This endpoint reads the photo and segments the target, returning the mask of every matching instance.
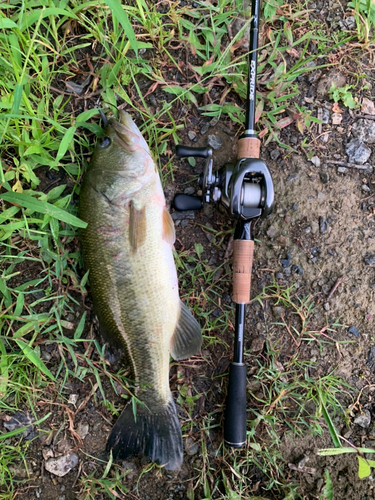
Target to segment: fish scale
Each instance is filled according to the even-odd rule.
[[[159,176],[146,143],[128,114],[120,111],[120,122],[109,120],[104,139],[97,146],[84,179],[80,199],[80,217],[89,224],[82,234],[82,247],[85,265],[89,272],[90,287],[95,311],[106,338],[120,340],[131,366],[136,384],[135,394],[144,405],[137,405],[136,418],[130,405],[125,408],[115,425],[108,440],[107,447],[117,458],[126,458],[133,454],[146,454],[153,460],[171,470],[179,469],[182,462],[182,439],[180,427],[169,385],[169,357],[184,359],[199,352],[202,341],[201,330],[197,322],[179,298],[177,278],[172,249],[174,238],[173,222],[165,207],[165,200]]]

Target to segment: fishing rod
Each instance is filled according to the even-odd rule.
[[[238,142],[237,163],[228,164],[213,173],[213,153],[211,148],[200,148],[181,146],[176,146],[176,155],[180,157],[194,157],[206,159],[204,170],[199,180],[202,190],[202,198],[178,193],[174,199],[174,207],[180,211],[200,209],[204,204],[213,201],[222,203],[231,217],[237,220],[233,245],[233,286],[232,299],[236,306],[233,360],[230,364],[224,424],[224,439],[227,444],[236,448],[244,446],[246,442],[246,374],[247,370],[244,361],[245,305],[250,302],[250,295],[254,242],[252,227],[254,219],[267,217],[273,208],[274,198],[274,190],[271,174],[265,162],[260,159],[260,141],[255,130],[256,88],[259,14],[261,0],[253,0],[251,8],[250,42],[249,47],[245,130]]]

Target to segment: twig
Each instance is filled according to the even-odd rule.
[[[357,119],[362,118],[371,120],[375,120],[375,115],[355,115],[354,118]]]
[[[327,300],[331,300],[330,299],[333,295],[337,289],[344,279],[344,276],[340,276],[336,281],[327,298]]]
[[[357,169],[363,170],[367,170],[372,167],[345,162],[333,160],[326,160],[326,163],[336,165],[352,168]]]

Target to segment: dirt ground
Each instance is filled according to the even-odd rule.
[[[355,446],[375,448],[375,409],[373,401],[375,358],[374,346],[375,288],[375,177],[372,166],[375,159],[375,115],[360,107],[352,111],[339,103],[341,122],[335,125],[333,105],[326,90],[330,81],[338,78],[353,84],[353,67],[358,63],[347,56],[332,70],[316,70],[300,78],[297,104],[310,106],[315,116],[324,116],[323,125],[314,124],[302,135],[293,124],[281,130],[279,139],[287,148],[271,141],[260,151],[272,174],[275,190],[275,206],[269,218],[256,222],[254,229],[256,241],[253,272],[252,298],[258,297],[269,286],[294,287],[294,296],[301,299],[309,296],[313,304],[305,334],[298,338],[301,322],[285,304],[278,303],[270,288],[261,302],[255,299],[247,308],[245,358],[248,366],[249,422],[259,418],[267,382],[258,379],[273,352],[277,352],[277,368],[281,374],[297,360],[306,363],[306,378],[339,377],[343,381],[342,392],[335,395],[342,407],[342,416],[333,418],[338,432]],[[260,462],[246,460],[246,453],[254,453],[254,448],[233,452],[222,448],[222,412],[226,389],[226,375],[230,361],[234,319],[230,294],[231,231],[234,225],[223,208],[211,205],[193,214],[176,214],[172,205],[174,194],[188,189],[196,194],[199,189],[196,179],[203,167],[199,161],[194,168],[185,160],[175,159],[174,183],[165,186],[166,201],[174,216],[177,237],[176,252],[194,251],[194,244],[201,243],[204,249],[201,257],[213,270],[225,261],[216,278],[221,287],[221,296],[214,296],[202,307],[211,318],[231,322],[225,329],[217,327],[205,334],[202,355],[188,362],[171,365],[171,387],[176,398],[182,385],[194,389],[191,415],[177,402],[183,426],[191,417],[194,421],[185,438],[185,455],[182,471],[173,473],[149,466],[147,458],[133,458],[119,465],[127,472],[122,481],[128,492],[117,497],[101,492],[95,493],[95,474],[103,474],[107,458],[103,452],[114,418],[102,402],[102,396],[94,379],[90,377],[82,381],[68,377],[62,396],[55,393],[53,388],[39,401],[40,416],[52,411],[52,417],[42,424],[45,434],[35,433],[27,450],[27,463],[31,479],[21,484],[18,495],[24,500],[60,500],[126,498],[144,500],[223,498],[256,498],[280,500],[284,498],[325,499],[326,470],[332,479],[334,499],[375,500],[374,476],[358,479],[358,460],[355,454],[322,457],[317,455],[317,449],[334,447],[324,421],[319,435],[302,428],[300,435],[291,434],[287,425],[274,428],[280,441],[279,460],[286,483],[296,485],[294,496],[283,496],[279,488],[266,486],[271,484]],[[186,129],[180,132],[181,144],[206,147],[209,134],[221,138],[222,146],[213,154],[216,169],[236,157],[236,126],[224,118],[201,134],[202,126],[211,120],[188,108],[186,112]],[[45,471],[45,460],[65,454],[70,450],[78,455],[78,464],[63,478]],[[89,313],[84,335],[100,337],[89,297],[66,319],[76,324],[84,309]],[[359,136],[372,155],[359,167],[347,158],[347,143]],[[57,346],[41,345],[41,354],[54,374],[62,358]],[[246,493],[229,494],[224,491],[222,471],[239,480]],[[375,102],[372,86],[375,70],[367,69],[367,88],[356,95],[359,104],[364,97]],[[263,450],[268,448],[272,440],[259,420],[258,425],[252,428]],[[108,380],[102,385],[106,398],[118,406],[123,400]],[[365,114],[368,121],[362,126],[368,131],[374,127],[374,138],[361,132],[359,125]],[[187,297],[188,287],[181,279],[181,293],[197,307],[193,297]],[[127,364],[109,363],[104,368],[112,373]],[[211,496],[207,496],[202,478],[208,473]],[[23,463],[14,472],[14,478],[23,478]],[[81,496],[91,483],[93,496]],[[196,285],[205,292],[205,280],[199,279]],[[235,473],[232,465],[237,459],[242,464]],[[196,132],[197,141],[190,140],[187,132]],[[157,90],[154,94],[156,100],[166,98]],[[367,415],[367,422],[355,420],[362,415]],[[367,68],[372,66],[366,60],[361,63]],[[47,171],[39,170],[42,180]],[[309,147],[301,145],[306,137]],[[213,336],[221,342],[210,342]]]

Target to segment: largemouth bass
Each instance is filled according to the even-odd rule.
[[[170,471],[181,468],[183,456],[181,429],[169,385],[169,354],[176,360],[185,359],[201,351],[202,336],[200,326],[179,297],[177,277],[172,251],[175,236],[173,221],[167,209],[159,175],[147,144],[129,114],[120,110],[120,121],[109,119],[103,138],[98,142],[83,183],[80,198],[80,217],[89,224],[82,234],[82,249],[86,268],[90,270],[89,279],[94,308],[105,336],[120,341],[130,362],[136,384],[136,396],[143,404],[138,404],[135,417],[131,405],[126,406],[116,423],[107,441],[107,450],[112,450],[114,457],[121,458],[143,454]]]

